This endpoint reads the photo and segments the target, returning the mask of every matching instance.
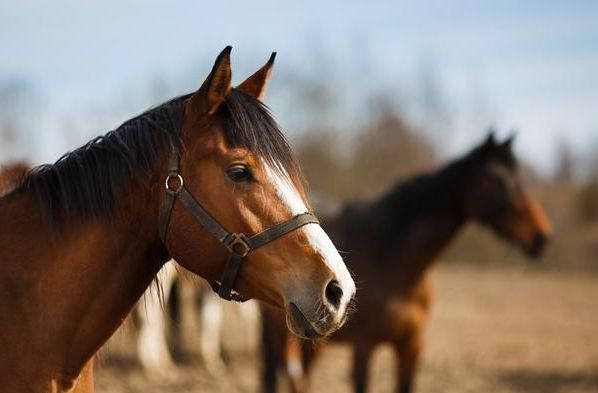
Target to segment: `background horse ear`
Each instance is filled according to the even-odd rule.
[[[516,130],[512,130],[509,137],[502,143],[502,146],[508,149],[511,149],[514,141],[515,140],[517,135],[517,131]]]
[[[269,78],[271,74],[274,62],[276,56],[276,52],[273,52],[270,57],[267,63],[238,86],[237,89],[247,94],[252,96],[257,99],[261,99],[265,90],[266,85]]]
[[[211,72],[197,92],[193,94],[189,101],[189,106],[196,115],[213,114],[224,100],[230,89],[231,82],[230,54],[232,47],[228,45],[218,56]]]
[[[484,143],[485,146],[496,146],[496,142],[495,135],[496,132],[493,126],[488,129],[488,135]]]

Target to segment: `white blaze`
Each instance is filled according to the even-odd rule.
[[[297,229],[304,232],[310,245],[321,255],[324,261],[333,273],[343,291],[343,296],[341,302],[341,309],[346,306],[348,302],[353,296],[356,290],[354,282],[340,255],[329,237],[319,225],[309,224]],[[288,179],[279,175],[265,163],[264,164],[268,175],[280,199],[288,208],[292,215],[302,214],[308,212],[308,209],[296,188]]]

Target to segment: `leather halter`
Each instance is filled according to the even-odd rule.
[[[319,224],[318,219],[309,212],[296,215],[285,221],[280,222],[256,234],[249,236],[243,233],[237,233],[229,232],[217,222],[185,188],[183,178],[179,171],[179,153],[174,149],[169,164],[169,172],[165,179],[165,185],[166,195],[160,211],[158,227],[161,240],[166,246],[166,236],[172,210],[177,196],[185,208],[194,216],[196,220],[222,244],[229,250],[229,256],[220,281],[210,282],[212,288],[222,299],[241,301],[248,300],[243,298],[237,293],[233,291],[234,283],[239,271],[242,262],[249,252],[307,224]],[[171,183],[177,182],[175,188]]]

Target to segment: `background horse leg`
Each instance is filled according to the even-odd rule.
[[[174,366],[168,347],[166,336],[166,323],[164,315],[163,304],[161,304],[160,298],[156,288],[149,288],[144,294],[136,310],[139,318],[140,327],[137,342],[137,346],[139,359],[144,369],[153,372],[163,372]],[[159,273],[159,277],[165,304],[167,303],[175,279],[177,274],[176,269],[173,263],[169,262],[163,267]]]
[[[313,341],[305,340],[301,340],[288,333],[286,357],[286,367],[291,385],[291,391],[294,393],[301,393],[309,391],[310,375],[310,370],[319,349],[319,344]]]
[[[261,382],[263,393],[276,393],[277,389],[277,373],[284,363],[284,350],[289,333],[287,329],[283,315],[277,310],[271,307],[264,305],[260,305],[262,316],[261,356],[262,364]]]
[[[296,337],[290,334],[287,334],[285,357],[286,369],[287,375],[289,379],[291,391],[293,393],[301,393],[307,391],[305,372],[305,365],[303,353],[303,343]]]
[[[354,393],[365,393],[367,385],[367,377],[369,362],[374,345],[368,342],[355,342],[353,350],[353,377]]]
[[[421,328],[416,326],[413,331],[397,340],[394,344],[397,361],[397,371],[396,380],[398,383],[397,393],[411,393],[414,387],[415,374],[417,370],[422,343]]]
[[[95,392],[94,387],[93,370],[94,360],[93,356],[84,367],[82,370],[73,387],[70,391],[70,393],[91,393]]]
[[[209,373],[214,376],[222,375],[226,371],[226,366],[223,361],[221,354],[221,337],[223,314],[222,304],[220,298],[209,289],[204,291],[203,299],[200,314],[200,321],[201,325],[199,355],[202,362]]]
[[[232,303],[231,305],[235,306],[235,310],[237,310],[243,328],[240,334],[244,335],[241,351],[246,357],[254,354],[259,344],[259,336],[258,331],[260,323],[260,314],[258,302],[254,300],[243,303]]]

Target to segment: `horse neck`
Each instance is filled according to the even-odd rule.
[[[380,258],[385,265],[384,272],[404,281],[403,286],[418,282],[420,278],[431,266],[445,249],[467,221],[467,217],[463,208],[465,176],[454,164],[434,173],[416,178],[410,182],[396,188],[372,206],[370,212],[375,230],[382,240],[378,245],[379,249],[383,250]]]
[[[12,362],[10,367],[0,367],[0,380],[9,380],[2,372],[19,373],[33,365],[48,369],[32,371],[37,378],[45,378],[66,389],[75,379],[85,364],[118,327],[168,257],[165,249],[157,239],[158,200],[149,195],[158,195],[155,190],[134,194],[132,189],[130,195],[122,194],[114,212],[115,220],[88,219],[78,224],[63,223],[58,233],[45,224],[36,197],[27,190],[0,200],[0,220],[10,231],[0,230],[0,314],[7,316],[1,324],[0,347],[14,348],[14,352],[4,357]],[[25,357],[35,353],[35,359]]]

